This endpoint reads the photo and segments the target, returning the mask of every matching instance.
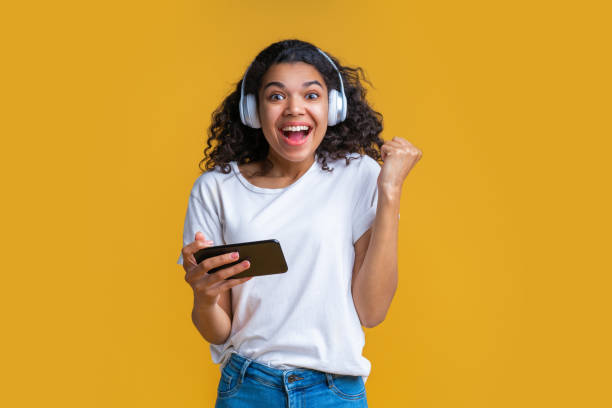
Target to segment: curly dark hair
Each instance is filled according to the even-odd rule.
[[[333,171],[327,165],[327,160],[345,158],[347,164],[357,157],[349,157],[350,153],[367,154],[380,163],[381,159],[380,149],[384,142],[379,136],[383,128],[382,123],[383,116],[371,108],[366,100],[366,89],[361,85],[360,77],[370,85],[361,67],[342,66],[335,57],[326,52],[341,73],[348,106],[346,119],[334,126],[328,126],[325,136],[316,150],[317,156],[324,170]],[[229,161],[235,161],[239,164],[262,161],[266,172],[273,165],[268,158],[269,145],[265,138],[261,128],[257,129],[246,126],[241,121],[239,111],[240,93],[242,82],[242,78],[236,85],[235,89],[212,114],[212,122],[208,130],[209,136],[207,146],[204,150],[204,157],[198,164],[203,173],[219,165],[222,172],[226,174],[231,171]],[[245,82],[245,96],[249,93],[258,94],[263,76],[272,65],[279,63],[303,62],[314,66],[324,78],[327,88],[341,90],[337,72],[313,44],[295,39],[290,39],[273,43],[260,52],[250,66]],[[205,162],[206,168],[200,167]]]

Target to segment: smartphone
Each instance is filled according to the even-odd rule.
[[[239,252],[239,258],[234,262],[225,264],[212,269],[207,273],[214,273],[219,270],[233,266],[245,260],[249,261],[251,265],[247,270],[225,279],[237,279],[252,276],[258,276],[285,273],[288,269],[282,249],[277,239],[270,239],[268,240],[256,241],[216,246],[204,248],[198,251],[194,255],[195,259],[198,264],[208,258],[232,252]]]

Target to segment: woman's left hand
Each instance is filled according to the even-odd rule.
[[[422,156],[422,152],[405,139],[400,137],[393,137],[393,139],[385,142],[381,148],[381,152],[383,163],[378,179],[378,187],[380,191],[386,194],[400,194],[404,180],[410,171]]]

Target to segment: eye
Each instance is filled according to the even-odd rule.
[[[273,94],[269,97],[272,100],[279,100],[281,99],[276,99],[273,97],[277,96],[281,96],[282,98],[282,95],[277,93]]]
[[[306,95],[307,99],[316,99],[320,96],[315,92],[312,92]],[[309,95],[313,95],[316,97],[314,98],[308,98]]]

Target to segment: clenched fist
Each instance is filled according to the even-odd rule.
[[[393,139],[385,142],[381,148],[381,153],[383,164],[378,179],[378,186],[380,192],[387,194],[400,194],[404,180],[410,171],[422,156],[422,152],[408,141],[400,137],[393,137]]]

